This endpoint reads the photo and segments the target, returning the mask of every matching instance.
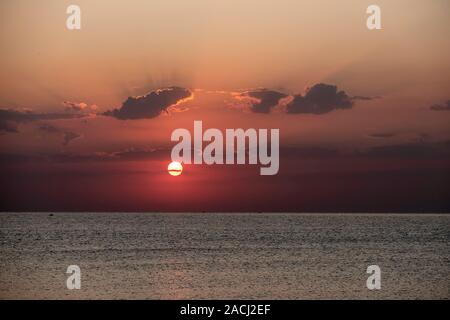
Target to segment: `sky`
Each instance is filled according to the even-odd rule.
[[[450,49],[450,3],[446,0],[419,1],[311,0],[210,1],[202,0],[57,1],[5,0],[0,3],[0,163],[2,202],[1,211],[203,211],[376,212],[448,212],[450,208]],[[183,175],[172,177],[167,172],[172,147],[171,134],[177,128],[193,129],[194,120],[202,120],[204,128],[280,129],[280,170],[276,176],[261,176],[256,165],[184,165]],[[366,7],[376,3],[381,9],[382,30],[368,30]],[[81,10],[81,30],[66,29],[67,6],[77,4]]]

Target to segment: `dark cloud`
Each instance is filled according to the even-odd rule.
[[[41,156],[37,155],[22,154],[6,153],[0,153],[0,163],[5,164],[9,164],[13,163],[15,164],[25,162],[29,162],[42,161],[46,159]]]
[[[18,132],[18,125],[21,123],[44,120],[53,120],[68,119],[81,118],[85,116],[81,114],[55,113],[37,113],[30,111],[21,111],[9,109],[0,109],[0,131],[7,132]]]
[[[161,158],[163,159],[167,157],[171,150],[170,148],[148,148],[150,149],[142,148],[129,148],[124,150],[111,153],[110,156],[116,159],[125,160],[145,160],[157,158]]]
[[[430,107],[431,110],[434,111],[450,111],[450,100],[449,100],[445,103],[447,104],[436,104]]]
[[[65,133],[64,131],[63,145],[68,145],[71,141],[80,137],[81,137],[81,135],[73,132],[67,131]]]
[[[62,128],[47,124],[41,125],[38,129],[47,133],[54,134],[62,135],[63,139],[62,143],[65,147],[66,146],[73,140],[78,138],[82,136],[81,135],[77,133],[72,132]]]
[[[8,109],[0,109],[0,120],[4,121],[25,122],[29,121],[48,120],[70,119],[77,118],[81,118],[85,116],[80,114],[58,113],[37,113],[30,111],[20,111]]]
[[[120,108],[105,112],[104,115],[111,116],[121,120],[134,119],[145,119],[157,117],[164,111],[171,106],[176,104],[184,99],[191,97],[192,93],[187,89],[179,87],[168,87],[170,88],[161,89],[153,91],[144,96],[130,97],[124,102]]]
[[[443,157],[445,158],[450,156],[450,140],[435,142],[429,142],[416,140],[415,142],[386,145],[371,147],[363,149],[342,149],[330,147],[312,146],[302,146],[283,148],[280,149],[280,156],[298,158],[331,158],[361,156],[368,157],[399,158],[412,158],[416,159],[423,158],[436,158]]]
[[[16,122],[4,120],[0,120],[0,132],[18,133],[18,125]]]
[[[23,154],[0,153],[0,163],[32,162],[38,162],[71,163],[97,162],[114,161],[145,161],[154,159],[155,160],[167,160],[167,155],[170,154],[171,149],[169,147],[165,148],[138,148],[133,147],[122,150],[109,152],[72,153],[64,151],[64,152],[51,153]],[[55,130],[50,128],[49,131],[56,132]]]
[[[305,96],[300,95],[295,95],[293,100],[287,105],[287,112],[293,114],[303,113],[308,114],[322,114],[330,112],[337,109],[348,109],[352,107],[353,103],[351,99],[344,91],[338,91],[336,86],[321,83],[315,85],[308,90]]]
[[[44,131],[48,133],[61,133],[62,131],[63,130],[55,126],[47,124],[45,124],[41,126],[40,125],[39,130]]]
[[[269,113],[273,107],[274,107],[278,104],[279,100],[287,96],[287,95],[280,92],[264,89],[260,89],[262,90],[249,91],[242,94],[243,96],[247,96],[255,99],[255,101],[251,103],[251,111],[258,113]]]
[[[376,96],[372,97],[368,96],[352,96],[354,97],[349,98],[353,101],[357,100],[368,101],[379,99],[381,99],[381,96]]]
[[[442,141],[444,142],[425,143],[419,142],[415,143],[380,146],[374,147],[359,153],[361,154],[369,156],[396,157],[415,157],[413,158],[427,157],[450,156],[450,141]]]

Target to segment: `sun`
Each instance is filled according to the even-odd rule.
[[[181,163],[174,161],[175,162],[171,162],[168,166],[168,170],[167,168],[169,174],[173,176],[178,176],[182,173],[183,169]]]

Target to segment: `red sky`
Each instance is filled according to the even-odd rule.
[[[233,1],[170,1],[132,1],[117,3],[106,1],[78,1],[82,11],[82,30],[68,31],[65,27],[67,1],[35,1],[3,1],[0,5],[0,42],[2,46],[0,85],[0,160],[2,211],[197,211],[388,212],[448,212],[450,208],[448,183],[450,176],[450,46],[448,38],[450,8],[448,1],[376,1],[382,9],[382,30],[368,31],[365,23],[368,1],[247,1],[238,5]],[[259,166],[185,165],[183,174],[175,178],[168,175],[166,169],[174,143],[170,141],[171,132],[178,128],[192,129],[194,120],[202,120],[204,128],[280,129],[280,173],[275,176],[259,176]],[[182,99],[187,91],[191,99]]]

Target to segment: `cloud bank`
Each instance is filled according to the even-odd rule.
[[[159,89],[151,92],[143,96],[134,97],[130,97],[124,102],[120,108],[105,112],[104,115],[114,117],[120,120],[127,120],[144,119],[155,118],[168,108],[181,102],[186,99],[191,97],[192,95],[191,91],[185,88],[179,87],[168,87],[170,88]]]
[[[81,137],[81,135],[71,131],[58,127],[49,124],[45,124],[41,126],[40,125],[39,130],[47,133],[52,134],[62,135],[63,139],[62,144],[64,145],[62,146],[67,146],[71,141],[80,137]]]
[[[447,104],[436,104],[430,107],[431,110],[434,111],[450,111],[450,100],[449,100],[445,103]]]
[[[350,109],[353,105],[352,99],[343,91],[338,91],[336,86],[320,83],[310,88],[304,96],[300,94],[294,96],[293,100],[287,104],[286,112],[292,114],[324,114],[337,109]]]
[[[28,122],[44,120],[52,120],[75,119],[82,118],[86,116],[82,114],[58,113],[37,113],[30,111],[21,111],[9,109],[0,109],[0,131],[2,132],[17,133],[19,124]]]
[[[242,96],[246,96],[252,98],[251,105],[251,111],[258,113],[270,113],[271,109],[278,105],[280,99],[287,97],[287,95],[283,93],[271,90],[265,89],[258,90],[250,91],[242,93]]]

